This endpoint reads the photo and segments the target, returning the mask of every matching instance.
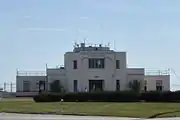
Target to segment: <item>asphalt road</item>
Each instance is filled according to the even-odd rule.
[[[149,120],[147,119],[133,118],[124,118],[126,117],[122,118],[124,117],[119,118],[115,117],[97,117],[93,116],[95,117],[91,116],[72,116],[56,115],[38,115],[22,114],[14,114],[4,113],[0,113],[0,120]],[[150,120],[180,120],[180,116],[179,118],[164,118],[148,119]]]

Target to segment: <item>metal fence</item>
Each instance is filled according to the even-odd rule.
[[[9,82],[5,82],[2,84],[0,84],[0,87],[1,91],[8,92],[16,92],[16,83],[11,82],[7,83]]]

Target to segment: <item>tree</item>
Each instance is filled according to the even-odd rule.
[[[53,81],[50,85],[51,92],[56,93],[62,92],[62,88],[60,84],[60,81],[58,80],[54,80],[56,81]]]
[[[139,81],[138,80],[134,80],[130,82],[129,83],[129,88],[132,88],[130,89],[138,93],[140,92],[141,85]]]

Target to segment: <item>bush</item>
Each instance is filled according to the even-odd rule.
[[[57,94],[44,94],[44,93],[34,97],[34,101],[37,102],[54,102],[61,101],[62,98],[65,102],[89,102],[87,101],[96,102],[135,102],[140,101],[139,96],[134,92],[130,92],[122,91],[120,92],[87,92],[71,93],[67,93],[61,94],[63,93]]]
[[[42,93],[39,95],[34,97],[34,101],[37,102],[56,102],[61,101],[61,99],[66,102],[89,102],[87,101],[96,102],[137,102],[141,101],[150,102],[180,102],[180,91],[174,92],[167,91],[165,92],[158,92],[154,91],[150,92],[146,92],[139,94],[137,92],[129,91],[120,91],[118,92],[88,92],[70,93],[60,93],[56,94],[48,93]]]
[[[41,94],[34,96],[33,99],[35,102],[59,102],[61,100],[62,96],[54,94],[42,93]]]
[[[153,91],[151,92],[141,93],[141,98],[139,99],[144,100],[147,102],[180,102],[180,92],[178,91],[174,92],[168,91],[162,92],[158,92],[154,91],[153,93]]]

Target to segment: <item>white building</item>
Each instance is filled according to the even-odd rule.
[[[39,82],[45,83],[44,87],[48,92],[50,89],[50,85],[53,81],[58,80],[65,90],[69,92],[90,91],[96,89],[107,91],[124,90],[130,90],[129,83],[135,80],[140,81],[141,85],[141,90],[150,91],[160,90],[165,91],[170,91],[170,76],[166,70],[164,74],[160,71],[153,74],[150,72],[151,74],[146,75],[146,70],[143,68],[127,68],[126,52],[117,52],[112,50],[111,51],[109,47],[105,47],[101,45],[97,46],[86,46],[84,42],[79,45],[75,45],[73,52],[66,52],[64,56],[64,67],[58,68],[48,68],[43,72],[27,72],[17,71],[16,86],[17,91],[17,95],[30,95],[37,94],[39,90]]]

